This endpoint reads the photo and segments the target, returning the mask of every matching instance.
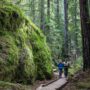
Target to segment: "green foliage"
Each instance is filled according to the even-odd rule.
[[[74,75],[75,73],[81,69],[82,69],[83,64],[82,66],[82,60],[83,60],[81,56],[78,58],[77,57],[77,61],[76,59],[70,67],[69,71],[70,75]]]
[[[8,82],[0,81],[0,89],[5,90],[14,90],[12,89],[19,90],[28,90],[27,87],[28,86],[20,85],[21,84],[16,84]],[[29,86],[29,90],[32,90],[30,88]]]
[[[14,81],[26,83],[33,83],[36,78],[40,79],[51,78],[52,74],[51,54],[49,49],[46,43],[46,40],[44,36],[40,30],[28,19],[23,15],[22,11],[17,8],[18,7],[11,5],[13,4],[2,4],[4,5],[0,6],[0,80],[11,81],[11,80]]]

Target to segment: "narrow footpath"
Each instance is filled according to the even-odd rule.
[[[66,84],[67,82],[66,78],[65,78],[63,74],[62,78],[59,79],[54,82],[51,83],[47,85],[39,85],[41,86],[36,89],[37,90],[56,90]],[[59,73],[54,73],[57,74]]]

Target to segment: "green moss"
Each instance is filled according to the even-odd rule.
[[[51,76],[52,71],[51,67],[52,69],[51,62],[51,55],[48,47],[47,46],[45,38],[41,32],[40,32],[37,28],[35,32],[32,27],[32,31],[28,33],[29,35],[30,42],[31,42],[34,55],[34,59],[37,66],[37,72],[38,70],[37,75],[38,73],[37,78],[41,79],[48,78],[52,77]]]
[[[0,72],[2,73],[2,77],[4,77],[1,79],[8,80],[6,79],[11,80],[10,78],[12,78],[10,77],[14,75],[14,71],[18,63],[18,49],[15,45],[14,39],[13,36],[12,37],[9,33],[9,31],[6,35],[0,36],[0,45],[2,48],[0,51]]]
[[[49,49],[46,43],[46,39],[43,34],[41,30],[36,27],[29,19],[24,16],[21,10],[20,10],[15,6],[14,6],[11,4],[4,3],[4,4],[0,6],[0,80],[11,81],[21,82],[25,83],[29,82],[30,83],[34,83],[32,82],[36,79],[46,79],[44,78],[50,79],[52,75],[52,69],[51,58],[51,54]]]
[[[27,86],[24,86],[23,84],[23,86],[19,84],[10,83],[8,82],[0,81],[0,90],[27,90],[31,90],[29,86],[29,89],[27,89]]]
[[[20,11],[17,7],[10,4],[3,5],[5,4],[3,2],[0,6],[0,29],[5,30],[12,30],[13,31],[18,30],[16,29],[21,27],[23,22],[24,22],[24,18],[22,13],[21,10]],[[4,18],[4,19],[3,20],[3,18]],[[22,23],[21,24],[21,22],[22,22]]]

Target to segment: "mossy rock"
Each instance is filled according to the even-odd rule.
[[[0,80],[11,81],[22,82],[26,83],[28,82],[32,83],[35,79],[46,79],[44,78],[50,79],[52,75],[52,70],[51,55],[50,51],[46,43],[46,39],[41,30],[36,27],[28,18],[26,18],[20,9],[17,8],[19,7],[14,6],[11,4],[3,3],[5,4],[0,5]]]

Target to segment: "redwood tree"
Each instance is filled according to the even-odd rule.
[[[64,0],[64,53],[65,61],[68,57],[68,0]]]
[[[85,70],[90,69],[90,27],[89,14],[88,4],[88,0],[80,0],[80,9],[81,23],[82,33],[83,47],[83,60],[84,58],[83,63],[84,63],[83,68]]]

